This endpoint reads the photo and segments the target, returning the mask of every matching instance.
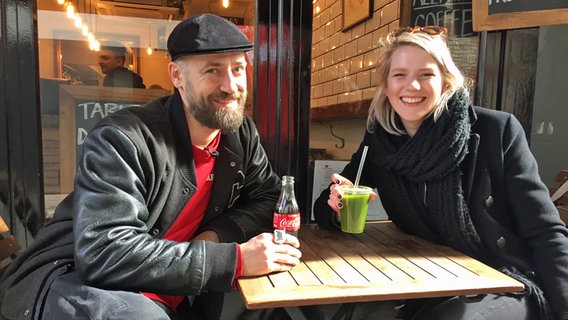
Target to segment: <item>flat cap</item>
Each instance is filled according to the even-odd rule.
[[[221,17],[211,14],[202,14],[189,17],[178,24],[169,35],[167,45],[168,51],[171,57],[172,61],[182,56],[187,55],[215,53],[238,51],[248,51],[252,49],[253,45],[239,28],[231,22]]]

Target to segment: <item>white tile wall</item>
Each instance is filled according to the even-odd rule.
[[[400,0],[373,0],[373,13],[370,18],[347,30],[342,31],[342,0],[316,0],[314,4],[314,8],[312,44],[312,74],[311,107],[324,107],[337,104],[343,104],[372,99],[377,77],[375,69],[377,61],[376,51],[378,39],[387,34],[391,30],[398,27],[400,14],[399,12]],[[315,9],[319,6],[319,11]]]

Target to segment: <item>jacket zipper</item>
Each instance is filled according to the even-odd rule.
[[[426,207],[427,207],[426,201],[427,189],[427,184],[425,181],[422,185],[423,187],[421,191],[421,192],[423,196],[423,202]]]

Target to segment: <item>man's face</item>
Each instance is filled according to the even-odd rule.
[[[107,74],[111,72],[111,71],[115,69],[123,66],[124,62],[124,58],[119,56],[116,56],[112,51],[103,49],[99,53],[98,62],[101,68],[101,70],[103,74]]]
[[[220,129],[225,132],[236,131],[243,121],[244,109],[247,93],[246,68],[246,61],[244,52],[224,53],[188,56],[182,58],[185,67],[181,68],[181,78],[173,83],[179,91],[183,101],[188,108],[189,113],[201,124],[212,129]]]

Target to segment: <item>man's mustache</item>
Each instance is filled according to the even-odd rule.
[[[211,99],[218,100],[226,101],[227,100],[239,100],[242,96],[242,94],[238,93],[234,94],[230,94],[223,92],[221,93],[211,94],[210,97]]]

